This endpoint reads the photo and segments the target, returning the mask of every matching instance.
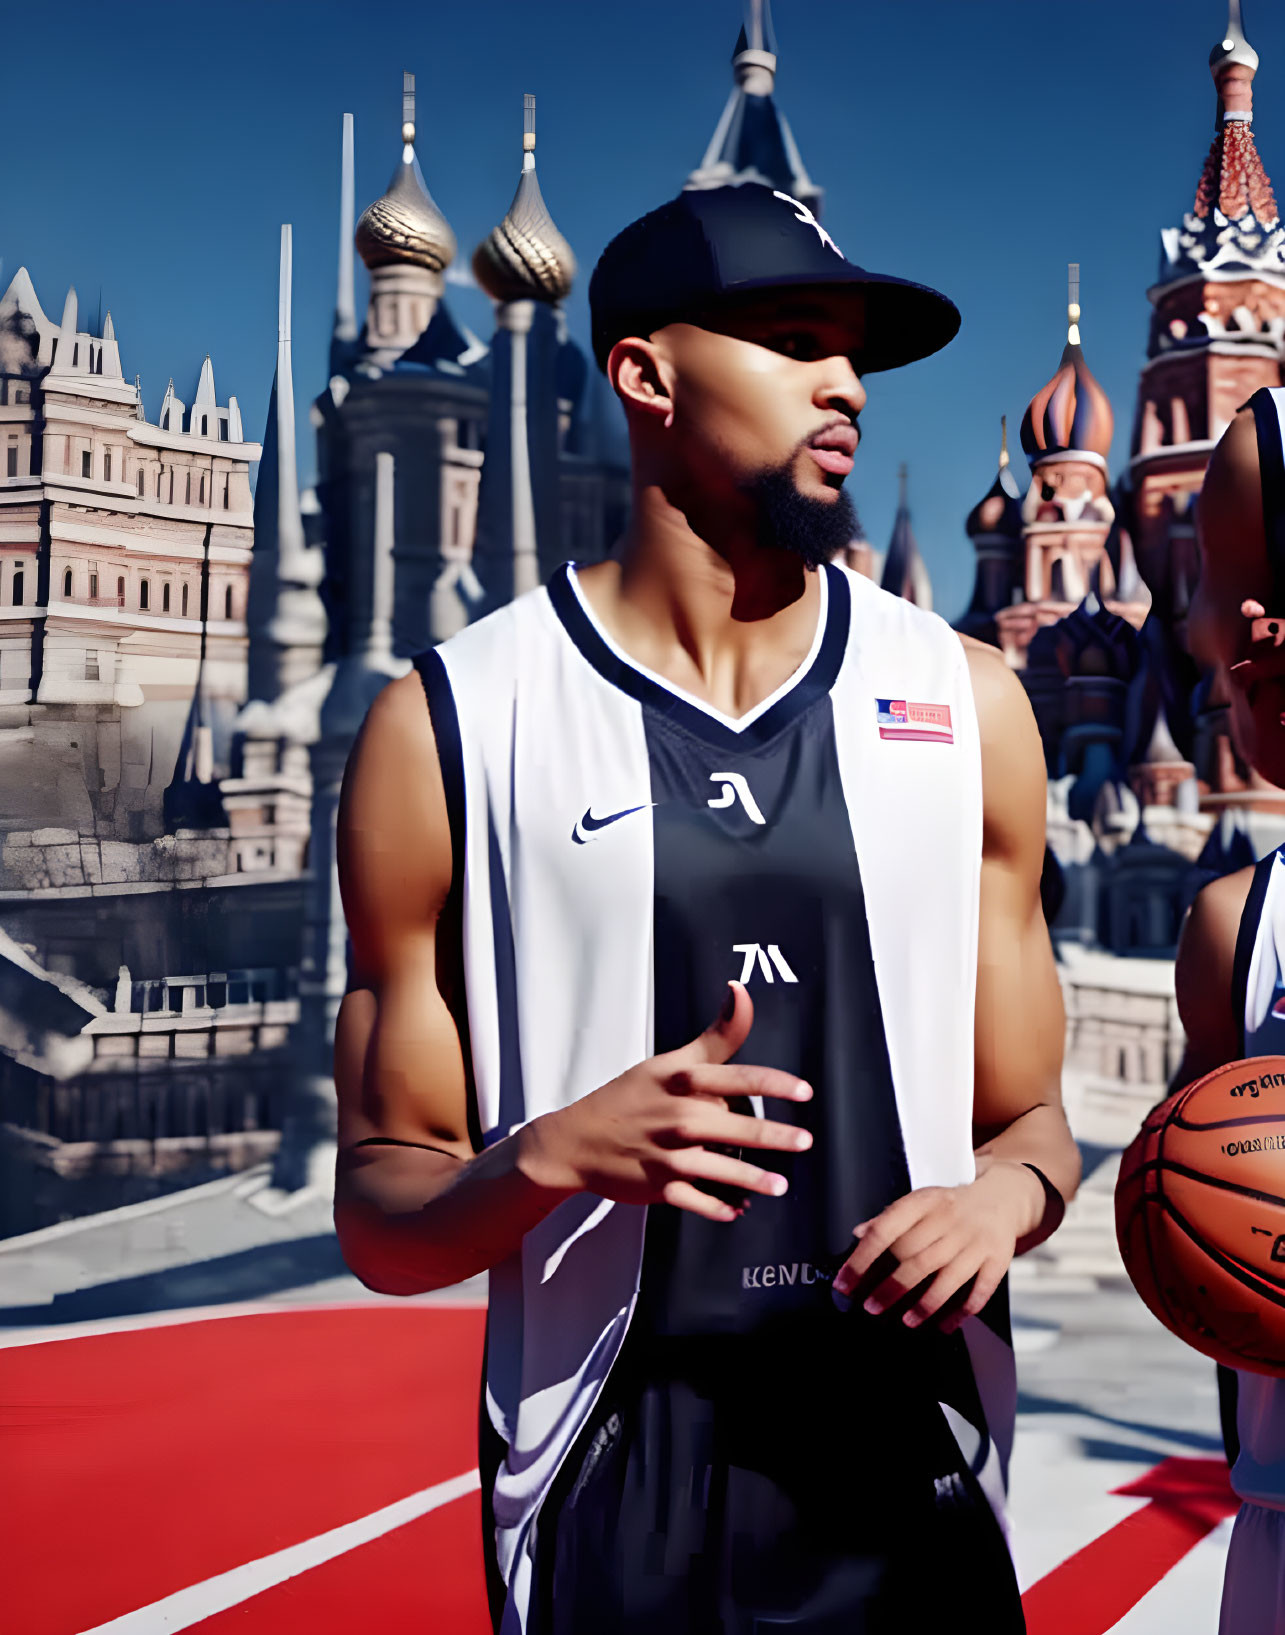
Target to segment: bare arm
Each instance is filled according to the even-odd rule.
[[[664,1201],[720,1221],[739,1213],[698,1185],[702,1180],[771,1196],[784,1188],[784,1179],[754,1164],[709,1150],[710,1145],[794,1151],[811,1139],[791,1125],[732,1114],[726,1099],[754,1094],[804,1100],[812,1091],[790,1074],[727,1062],[749,1033],[754,1008],[745,989],[733,984],[726,1012],[686,1047],[643,1062],[560,1112],[545,1114],[475,1154],[468,1134],[468,1095],[459,1011],[450,1002],[462,989],[457,930],[450,920],[451,838],[440,769],[421,681],[414,672],[386,687],[371,708],[347,767],[339,810],[337,843],[340,883],[352,944],[352,978],[337,1019],[335,1052],[340,1128],[334,1218],[346,1261],[362,1282],[383,1292],[408,1295],[461,1281],[505,1259],[550,1209],[581,1190],[636,1204]]]
[[[979,1177],[997,1165],[1007,1165],[1012,1183],[1026,1193],[1034,1208],[1018,1235],[1018,1253],[1031,1248],[1054,1230],[1061,1217],[1026,1164],[1035,1164],[1067,1203],[1075,1195],[1081,1172],[1080,1156],[1066,1121],[1061,1098],[1065,1019],[1061,988],[1041,906],[1039,886],[1045,847],[1046,783],[1042,746],[1029,702],[1018,678],[992,649],[969,643],[969,659],[981,733],[984,815],[975,1032],[974,1125]]]
[[[917,1188],[856,1229],[860,1243],[834,1281],[840,1295],[860,1289],[868,1312],[900,1310],[908,1327],[939,1317],[946,1330],[980,1311],[998,1286],[1015,1253],[1032,1247],[1054,1230],[1079,1181],[1081,1159],[1062,1112],[1060,1082],[1065,1024],[1060,987],[1040,903],[1039,885],[1044,852],[1045,774],[1038,732],[1022,686],[996,651],[965,639],[980,727],[984,810],[975,1041],[974,1134],[977,1178],[966,1186]],[[1036,1165],[1061,1197],[1049,1198],[1039,1178],[1027,1165]],[[897,1268],[880,1280],[883,1256],[892,1256]]]
[[[451,838],[438,758],[421,680],[414,672],[384,688],[373,704],[346,769],[339,810],[337,842],[340,883],[352,946],[352,976],[337,1019],[334,1063],[339,1102],[339,1144],[334,1217],[345,1259],[362,1281],[386,1293],[412,1293],[461,1281],[505,1257],[562,1196],[536,1185],[522,1169],[520,1143],[511,1137],[476,1157],[469,1139],[464,1058],[458,1022],[444,995],[460,992],[461,976],[451,928],[440,923],[451,883]]]
[[[1186,1036],[1185,1054],[1175,1080],[1178,1088],[1243,1055],[1241,1023],[1233,1011],[1233,965],[1239,925],[1254,874],[1252,866],[1210,883],[1197,896],[1183,925],[1175,971],[1175,988],[1180,1016]]]

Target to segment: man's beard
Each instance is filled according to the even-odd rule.
[[[797,486],[792,459],[783,465],[760,472],[743,484],[741,489],[756,503],[758,543],[764,548],[788,551],[802,560],[807,569],[814,571],[860,534],[859,523],[850,496],[842,489],[828,502],[803,494]]]

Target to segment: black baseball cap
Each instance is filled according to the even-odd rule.
[[[756,182],[705,190],[688,190],[630,224],[607,245],[594,269],[589,288],[593,351],[603,372],[612,346],[626,335],[647,335],[673,321],[692,321],[743,294],[774,289],[806,288],[853,322],[852,360],[860,374],[898,367],[935,353],[952,339],[960,326],[960,313],[948,298],[927,286],[867,270],[848,260],[810,210],[790,195]]]

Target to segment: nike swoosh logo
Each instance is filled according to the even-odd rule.
[[[598,832],[623,818],[650,807],[656,803],[648,803],[641,804],[601,817],[595,817],[592,807],[588,808],[583,816],[573,827],[572,838],[576,844],[585,844]]]

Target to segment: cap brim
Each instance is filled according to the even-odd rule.
[[[873,274],[854,267],[853,276],[819,281],[813,276],[802,274],[741,281],[725,291],[723,299],[764,291],[805,288],[823,297],[837,311],[851,310],[855,340],[852,357],[859,374],[865,374],[900,367],[931,355],[946,346],[958,332],[962,317],[952,301],[929,287],[888,275]]]

